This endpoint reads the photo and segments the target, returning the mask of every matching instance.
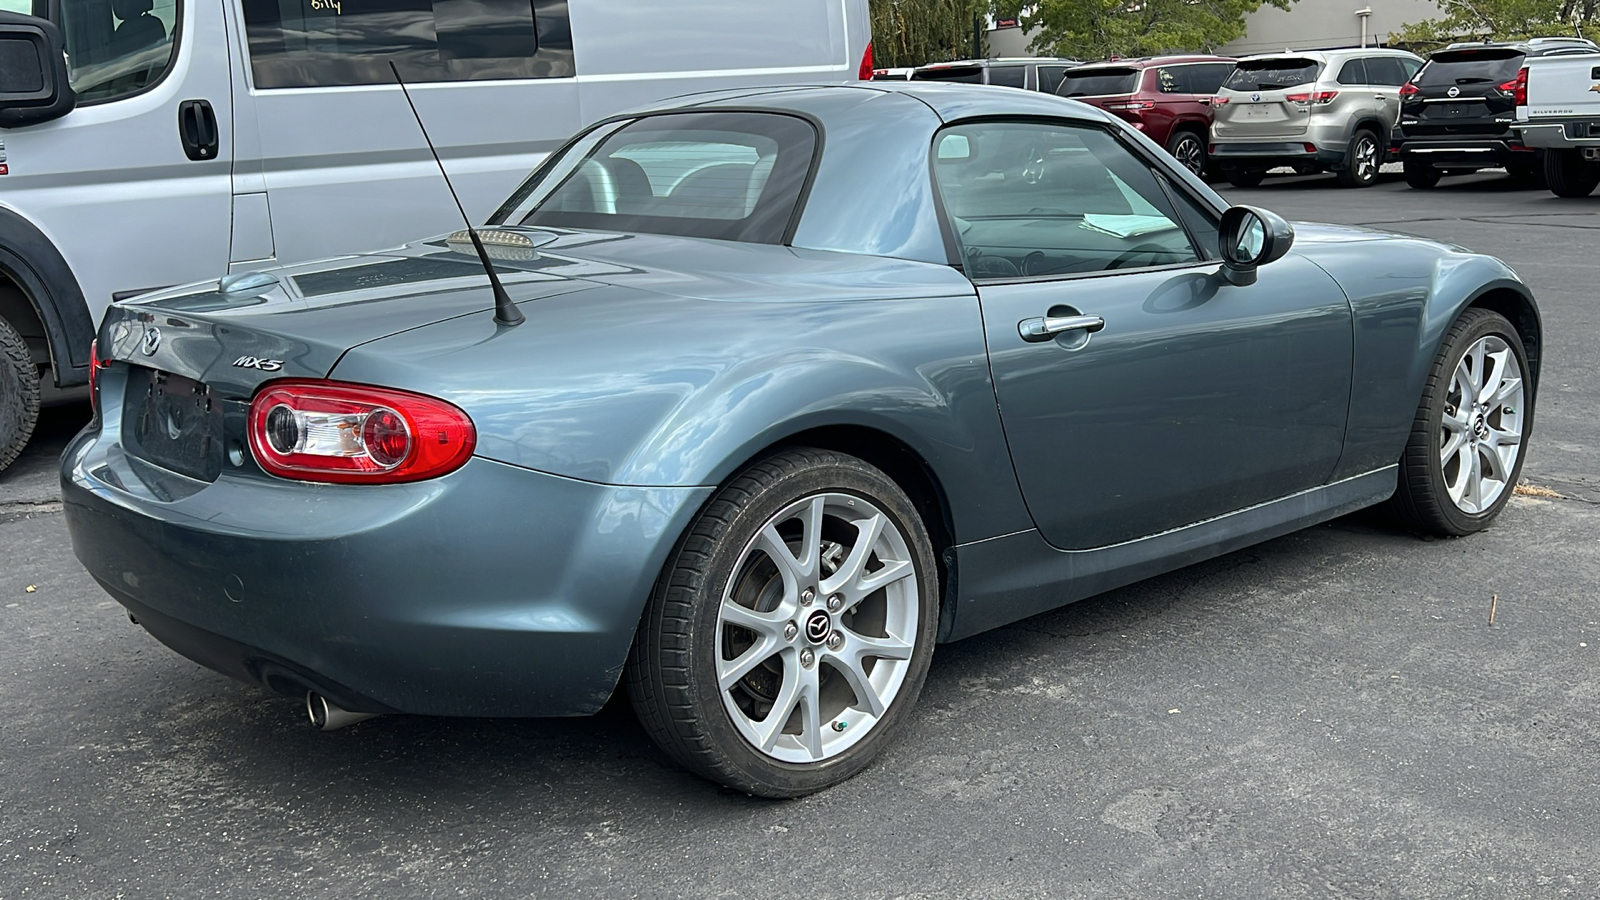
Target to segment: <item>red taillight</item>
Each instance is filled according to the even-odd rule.
[[[90,365],[88,374],[89,382],[88,386],[92,411],[98,412],[99,408],[98,391],[98,370],[112,366],[112,361],[102,359],[98,353],[98,339],[91,341]]]
[[[1314,143],[1307,142],[1302,145],[1306,153],[1313,154],[1318,151]]]
[[[1299,105],[1326,105],[1332,102],[1338,95],[1338,91],[1321,91],[1313,93],[1301,93],[1284,95],[1286,100]]]
[[[870,40],[864,51],[858,71],[858,80],[871,80],[874,72],[873,53]]]
[[[1152,101],[1144,100],[1146,101],[1131,101],[1111,103],[1106,103],[1104,108],[1111,110],[1146,110],[1154,108],[1156,104]]]
[[[335,382],[290,380],[269,383],[251,402],[248,439],[257,462],[270,474],[298,480],[339,483],[393,483],[417,481],[444,475],[463,466],[475,448],[476,431],[468,415],[445,401],[404,391]]]
[[[1415,95],[1420,93],[1420,89],[1415,85],[1409,81],[1401,85],[1398,91],[1398,95],[1403,98]]]
[[[1213,96],[1210,101],[1212,106],[1223,106],[1228,104],[1230,99],[1227,96]]]
[[[1522,67],[1515,78],[1498,86],[1498,90],[1512,95],[1515,106],[1527,106],[1527,85],[1529,68]]]

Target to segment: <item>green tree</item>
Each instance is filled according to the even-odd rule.
[[[1436,0],[1444,16],[1409,25],[1391,34],[1391,41],[1424,49],[1463,39],[1520,39],[1538,36],[1573,36],[1594,38],[1600,30],[1600,0]]]
[[[919,66],[928,63],[968,57],[972,54],[974,18],[986,15],[990,8],[990,0],[870,0],[875,66],[882,67]]]
[[[1265,4],[1287,10],[1294,0],[1041,0],[1030,15],[1024,15],[1024,25],[1041,29],[1033,44],[1034,51],[1089,60],[1114,56],[1131,57],[1178,52],[1211,52],[1246,33],[1245,17]]]

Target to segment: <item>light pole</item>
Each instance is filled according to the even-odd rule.
[[[1367,48],[1369,32],[1369,20],[1373,10],[1369,7],[1355,11],[1355,15],[1360,21],[1360,48]]]

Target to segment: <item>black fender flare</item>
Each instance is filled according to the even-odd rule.
[[[59,387],[87,384],[91,343],[95,335],[95,326],[80,286],[66,261],[51,241],[27,219],[12,210],[0,208],[0,272],[18,284],[33,307],[45,330],[54,378]]]

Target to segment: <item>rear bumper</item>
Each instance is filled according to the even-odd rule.
[[[1518,164],[1533,164],[1537,153],[1534,149],[1502,139],[1446,140],[1416,138],[1399,141],[1397,149],[1402,162],[1427,164],[1433,167],[1450,169],[1507,167]]]
[[[168,477],[153,480],[106,433],[90,429],[63,455],[63,499],[74,551],[90,573],[158,639],[216,671],[286,693],[317,690],[348,710],[438,715],[529,716],[588,714],[602,706],[615,687],[644,604],[677,536],[712,489],[617,487],[572,480],[477,458],[455,473],[429,482],[385,486],[313,485],[233,472],[178,499],[161,499]]]
[[[1523,142],[1526,146],[1547,149],[1587,149],[1600,148],[1600,120],[1586,119],[1551,123],[1531,124],[1518,124],[1517,129]]]
[[[1343,163],[1345,154],[1343,149],[1333,150],[1319,148],[1315,143],[1304,141],[1283,141],[1279,142],[1214,142],[1211,147],[1211,159],[1221,165],[1241,165],[1257,168],[1313,163],[1322,166],[1330,166]]]

